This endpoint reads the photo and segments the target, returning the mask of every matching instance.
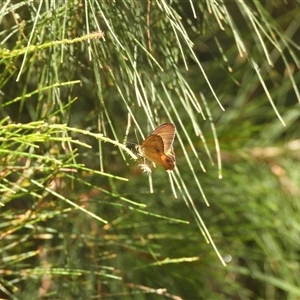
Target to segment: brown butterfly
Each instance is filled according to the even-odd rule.
[[[176,162],[175,158],[175,154],[173,150],[173,143],[176,129],[174,124],[170,123],[164,123],[158,127],[143,141],[141,145],[139,145],[138,149],[141,155],[151,161],[158,165],[163,167],[167,170],[173,170]]]

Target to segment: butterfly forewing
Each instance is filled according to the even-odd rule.
[[[151,135],[146,138],[142,143],[140,146],[141,150],[146,153],[145,157],[146,155],[147,157],[147,152],[152,151],[152,152],[154,151],[158,153],[163,153],[164,151],[164,143],[162,137],[159,137],[161,136],[151,134]]]
[[[175,134],[175,125],[171,123],[166,123],[161,125],[152,132],[142,143],[139,147],[139,150],[142,156],[148,159],[156,164],[161,166],[168,170],[173,170],[175,166],[175,155],[173,150],[173,146],[172,146]]]
[[[158,165],[164,167],[163,163],[160,156],[164,155],[164,146],[162,138],[160,136],[151,134],[149,137],[147,137],[145,141],[143,141],[139,148],[139,150],[142,156],[153,162]]]
[[[175,125],[171,123],[164,123],[154,130],[151,135],[158,135],[162,137],[164,146],[164,152],[167,153],[171,151],[174,153],[173,150],[172,144],[173,144],[175,133]]]

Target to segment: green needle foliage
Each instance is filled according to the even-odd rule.
[[[300,260],[299,256],[300,212],[300,175],[299,86],[300,48],[299,31],[300,1],[180,1],[93,1],[8,1],[0,6],[0,192],[0,299],[280,299],[298,299],[300,295]],[[176,166],[172,173],[148,164],[153,171],[145,175],[139,165],[146,163],[135,147],[164,121],[176,124],[175,142]]]

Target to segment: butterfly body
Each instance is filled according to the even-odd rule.
[[[173,150],[173,143],[175,135],[175,125],[171,123],[164,123],[154,130],[142,143],[139,147],[139,151],[142,156],[153,162],[158,165],[163,167],[167,170],[173,170],[176,162],[175,158],[175,154]]]

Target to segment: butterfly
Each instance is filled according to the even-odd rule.
[[[155,129],[138,147],[140,155],[146,158],[159,166],[163,167],[167,170],[173,170],[176,162],[175,158],[175,154],[173,150],[173,143],[176,129],[174,123],[164,123]]]

